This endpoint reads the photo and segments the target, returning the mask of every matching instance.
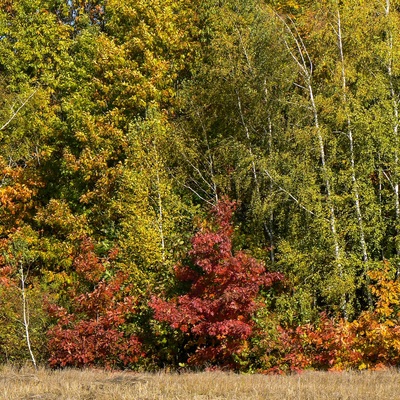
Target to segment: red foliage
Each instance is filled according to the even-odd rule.
[[[319,323],[315,324],[307,324],[289,329],[278,328],[280,335],[278,348],[280,355],[277,359],[277,363],[270,372],[297,372],[307,369],[330,370],[341,370],[356,367],[361,359],[361,354],[359,350],[355,345],[355,336],[350,327],[349,323],[341,319],[336,321],[327,317],[326,314],[321,314]]]
[[[293,328],[284,329],[278,326],[279,336],[277,341],[268,343],[266,354],[275,354],[275,363],[263,372],[280,372],[297,371],[308,369],[340,370],[353,368],[362,369],[380,369],[385,367],[398,366],[400,362],[400,326],[399,322],[400,310],[400,281],[394,279],[394,272],[390,270],[390,265],[385,261],[382,270],[372,271],[368,274],[375,283],[371,287],[371,291],[376,297],[375,309],[363,312],[358,318],[351,322],[341,319],[336,320],[328,318],[325,314],[321,314],[319,324],[307,324]],[[269,360],[265,360],[267,365]]]
[[[86,280],[91,282],[95,282],[99,280],[104,273],[106,269],[104,264],[104,260],[99,259],[94,251],[94,247],[92,242],[89,238],[85,238],[81,245],[80,252],[77,256],[74,261],[74,266],[77,273]]]
[[[203,228],[192,238],[192,249],[189,254],[193,267],[178,264],[175,268],[176,278],[180,281],[189,282],[191,286],[187,293],[168,301],[154,297],[150,303],[154,311],[155,319],[169,323],[171,327],[191,334],[197,351],[187,360],[190,364],[201,365],[208,363],[235,368],[234,354],[239,354],[246,345],[246,340],[251,336],[254,324],[252,320],[252,315],[259,306],[256,300],[261,286],[270,286],[276,281],[283,279],[280,273],[267,273],[263,264],[257,261],[242,251],[233,254],[232,247],[233,227],[231,221],[235,204],[227,200],[222,200],[212,210],[216,227],[215,232],[209,228]]]
[[[0,267],[0,285],[2,285],[6,287],[9,287],[12,283],[12,274],[13,270],[10,266]]]
[[[76,287],[70,290],[71,311],[69,312],[64,308],[53,305],[49,306],[49,312],[57,321],[56,325],[48,332],[49,338],[49,348],[51,356],[49,362],[52,367],[74,366],[79,367],[95,365],[112,368],[137,362],[141,355],[141,343],[135,335],[126,334],[121,328],[126,322],[128,316],[134,312],[135,302],[133,298],[128,295],[128,288],[123,285],[127,277],[121,273],[117,273],[111,278],[107,280],[101,277],[106,270],[105,261],[100,259],[95,255],[93,244],[86,239],[81,246],[81,252],[75,259],[74,266],[77,273],[96,285],[90,293],[77,293]]]

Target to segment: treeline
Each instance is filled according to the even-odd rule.
[[[391,0],[326,0],[318,2],[306,0],[163,0],[85,1],[75,0],[0,0],[0,362],[22,362],[29,359],[56,367],[96,365],[116,368],[223,367],[246,371],[274,372],[313,368],[366,368],[399,364],[400,356],[400,109],[400,2]]]

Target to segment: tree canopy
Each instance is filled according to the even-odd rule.
[[[39,361],[59,365],[157,368],[164,365],[197,365],[261,371],[290,370],[305,368],[362,367],[399,362],[398,331],[400,260],[400,182],[399,111],[400,89],[400,3],[396,0],[347,1],[269,0],[139,0],[0,0],[0,361],[20,361],[29,356],[22,342],[30,340]],[[30,324],[20,313],[24,301],[29,301]],[[324,354],[314,363],[310,360],[320,351]],[[226,209],[235,203],[235,213]],[[359,338],[371,328],[368,338]],[[86,352],[83,340],[91,345]],[[301,343],[307,337],[308,349]]]

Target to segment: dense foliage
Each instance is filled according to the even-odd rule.
[[[189,364],[200,365],[208,364],[234,368],[238,367],[236,357],[242,353],[247,339],[251,337],[254,324],[252,316],[259,306],[256,300],[262,286],[267,287],[282,279],[279,273],[266,273],[264,266],[243,252],[232,253],[232,241],[233,227],[231,223],[233,204],[225,200],[218,203],[214,210],[217,228],[215,232],[207,227],[200,230],[192,239],[192,248],[189,253],[191,266],[178,264],[175,269],[176,280],[190,284],[185,294],[167,301],[154,297],[150,303],[155,312],[154,316],[156,320],[168,322],[172,327],[188,334],[191,345],[196,350],[188,359]]]
[[[138,0],[0,0],[0,361],[22,362],[30,358],[56,366],[105,366],[111,368],[209,367],[268,372],[282,372],[311,368],[323,369],[370,368],[400,364],[400,27],[400,4],[398,0],[345,1],[271,0]]]

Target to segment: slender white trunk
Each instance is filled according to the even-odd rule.
[[[20,265],[20,270],[21,290],[22,302],[23,320],[23,324],[25,332],[25,337],[29,353],[33,364],[35,369],[37,369],[37,365],[31,346],[30,334],[29,329],[29,314],[27,296],[26,297],[25,280],[26,278],[24,274],[23,264],[21,260]]]
[[[340,11],[338,5],[337,12],[337,24],[338,30],[337,32],[341,66],[342,84],[342,91],[343,103],[346,111],[347,127],[347,134],[349,141],[350,158],[351,168],[351,178],[353,186],[354,198],[357,220],[359,228],[360,241],[360,245],[362,253],[362,258],[364,262],[368,261],[368,257],[364,231],[364,227],[360,204],[360,200],[359,187],[356,174],[354,148],[354,142],[348,106],[347,91],[347,84],[345,68],[343,45],[342,36]]]
[[[250,132],[245,120],[240,97],[238,93],[237,94],[238,107],[242,125],[243,125],[248,145],[248,148],[251,160],[252,170],[256,192],[258,197],[261,202],[261,193],[258,175],[256,166],[253,155],[253,152],[250,139]],[[263,221],[263,228],[269,238],[270,255],[270,259],[273,264],[275,261],[275,257],[273,227],[273,211],[271,210],[268,223],[264,218]],[[237,29],[240,45],[243,51],[249,71],[253,76],[253,68],[251,63],[251,59],[247,50],[246,46],[239,29]],[[269,151],[271,154],[272,148],[272,125],[270,117],[269,119]],[[270,179],[270,191],[272,192],[273,187],[273,183]],[[265,101],[267,97],[267,91],[264,89]]]
[[[318,117],[318,113],[314,98],[313,90],[310,81],[307,86],[309,92],[312,109],[314,116],[314,124],[316,128],[318,138],[320,155],[322,168],[325,184],[327,195],[327,201],[330,213],[330,224],[332,235],[334,242],[334,247],[335,259],[338,263],[340,259],[340,249],[337,232],[336,225],[336,220],[335,209],[332,200],[332,191],[330,181],[328,174],[328,169],[326,163],[325,150],[323,138],[321,133],[319,121]]]
[[[360,203],[360,199],[359,186],[356,173],[355,162],[354,141],[351,120],[350,118],[349,103],[347,96],[347,83],[345,66],[343,45],[341,23],[341,19],[339,5],[337,2],[337,35],[341,66],[342,88],[342,98],[345,109],[347,126],[347,135],[349,142],[350,167],[352,186],[353,188],[354,200],[357,222],[359,230],[359,237],[362,259],[365,265],[365,276],[367,284],[367,294],[369,306],[372,306],[372,299],[369,287],[369,278],[367,273],[368,269],[368,255],[364,229],[364,223]]]
[[[334,247],[334,257],[341,270],[341,252],[337,230],[336,214],[333,199],[333,191],[331,187],[331,183],[329,173],[329,169],[326,162],[325,148],[324,141],[319,121],[318,111],[315,100],[314,92],[312,84],[313,68],[312,62],[305,45],[301,37],[294,26],[293,30],[278,14],[278,18],[282,21],[295,44],[297,49],[297,54],[293,51],[287,42],[285,41],[286,46],[293,59],[298,66],[304,81],[304,89],[307,91],[311,105],[311,109],[313,114],[314,125],[318,142],[321,164],[322,178],[325,186],[327,202],[329,213],[330,228]]]
[[[333,242],[334,258],[340,277],[344,276],[343,275],[342,254],[337,229],[336,212],[333,199],[334,195],[331,183],[330,171],[326,161],[325,147],[324,140],[319,120],[318,110],[315,99],[312,81],[313,75],[313,65],[306,47],[301,37],[297,31],[295,25],[293,29],[279,16],[292,38],[297,48],[297,55],[286,42],[287,49],[298,66],[304,81],[304,86],[298,85],[307,91],[311,105],[311,110],[313,114],[314,125],[318,142],[321,165],[322,178],[325,186],[326,194],[326,202],[329,212],[329,223]],[[347,319],[347,302],[344,294],[341,301],[341,308],[343,317]]]
[[[158,221],[160,237],[160,241],[162,253],[162,261],[165,261],[165,246],[164,229],[163,210],[163,206],[161,192],[161,185],[158,166],[157,162],[156,171],[157,190],[158,210]]]
[[[272,207],[270,212],[269,219],[269,225],[267,229],[266,230],[269,236],[270,240],[270,252],[271,262],[274,263],[275,261],[275,247],[274,230],[273,226],[274,222],[274,213]],[[271,117],[269,117],[268,120],[268,140],[269,154],[272,154],[272,124]],[[273,183],[270,179],[269,186],[270,184],[269,189],[271,194],[273,191]]]
[[[254,180],[256,187],[257,193],[260,194],[258,175],[257,173],[256,166],[254,159],[253,152],[250,140],[250,134],[249,129],[245,121],[243,112],[242,107],[241,100],[239,95],[237,95],[237,99],[239,112],[241,118],[241,122],[244,128],[247,141],[248,145],[248,149],[250,156],[251,160],[252,172]]]
[[[207,131],[204,125],[203,121],[201,117],[198,112],[198,117],[201,124],[204,137],[208,152],[207,153],[209,171],[211,179],[211,185],[210,183],[213,192],[213,196],[216,204],[219,200],[218,194],[218,190],[215,178],[215,171],[214,162],[211,151],[210,147],[209,142]]]
[[[244,117],[244,113],[243,113],[241,100],[239,94],[237,94],[237,98],[238,108],[241,120],[242,125],[245,131],[245,135],[247,140],[247,145],[251,160],[251,165],[254,182],[255,187],[257,195],[261,202],[261,193],[259,179],[257,170],[256,165],[254,159],[253,152],[250,139],[250,132],[247,124]],[[272,226],[271,226],[273,219],[273,215],[271,211],[270,218],[270,227],[264,219],[263,222],[263,229],[267,232],[270,239],[270,256],[271,262],[275,262],[274,248],[273,235]],[[271,131],[273,126],[270,126]]]

